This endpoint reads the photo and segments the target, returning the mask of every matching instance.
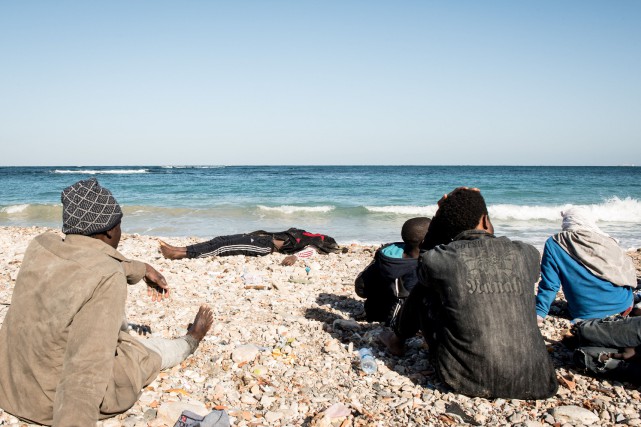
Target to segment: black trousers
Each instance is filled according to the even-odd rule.
[[[246,234],[236,234],[216,237],[208,241],[188,246],[187,247],[187,258],[193,258],[211,256],[229,256],[233,255],[262,256],[271,253],[274,249],[272,236],[254,236]]]
[[[420,330],[428,344],[431,348],[434,343],[434,322],[437,315],[435,311],[436,307],[437,296],[420,284],[419,284],[410,291],[410,295],[404,301],[397,315],[390,325],[396,334],[403,339],[408,339],[414,336]]]

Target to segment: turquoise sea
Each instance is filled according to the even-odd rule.
[[[541,249],[546,238],[560,229],[560,211],[571,205],[584,205],[592,211],[602,229],[618,239],[625,249],[641,247],[641,167],[532,167],[510,166],[164,166],[78,167],[61,166],[57,167],[0,167],[0,226],[61,226],[60,191],[80,179],[94,176],[114,193],[124,210],[123,228],[125,232],[162,236],[195,236],[207,238],[217,235],[246,232],[258,229],[279,230],[293,226],[334,236],[339,243],[379,243],[400,240],[400,228],[405,220],[414,216],[433,216],[438,198],[458,186],[472,186],[480,188],[486,199],[497,234],[529,242]]]

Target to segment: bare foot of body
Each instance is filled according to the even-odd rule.
[[[201,305],[198,312],[195,317],[192,324],[190,324],[187,334],[191,336],[199,342],[203,339],[211,327],[213,323],[213,315],[210,307],[206,305]]]
[[[160,250],[164,258],[175,260],[176,259],[181,259],[187,257],[187,247],[177,247],[170,245],[163,241],[159,240]]]
[[[402,356],[404,353],[404,341],[400,338],[392,331],[388,330],[384,330],[378,335],[378,339],[385,345],[388,351],[392,354],[396,356]]]
[[[629,361],[637,361],[634,359],[638,359],[638,356],[636,352],[636,348],[632,347],[627,347],[629,348],[624,348],[623,352],[617,353],[602,354],[599,359],[600,361],[604,362],[610,358]]]

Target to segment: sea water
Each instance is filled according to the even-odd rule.
[[[276,231],[296,227],[333,236],[341,244],[357,243],[374,244],[400,240],[400,230],[404,221],[415,216],[432,216],[437,208],[436,202],[444,194],[459,186],[479,187],[486,200],[496,234],[526,241],[541,249],[547,237],[560,230],[561,211],[571,206],[583,206],[590,210],[602,229],[619,240],[626,249],[641,247],[641,167],[547,167],[513,166],[171,166],[61,167],[0,167],[0,226],[46,226],[59,228],[61,221],[60,193],[63,188],[81,179],[96,177],[100,183],[111,190],[123,208],[125,215],[122,225],[125,232],[162,236],[195,236],[203,238],[259,230]]]

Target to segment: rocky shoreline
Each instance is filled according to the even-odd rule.
[[[143,393],[138,403],[124,414],[98,424],[105,426],[172,426],[182,410],[187,409],[204,414],[213,409],[226,409],[234,426],[346,426],[500,425],[523,426],[554,425],[622,425],[641,426],[641,388],[628,384],[598,380],[578,373],[572,365],[572,352],[559,343],[570,322],[554,314],[563,312],[564,301],[561,294],[541,329],[556,367],[560,384],[558,394],[550,399],[535,401],[472,398],[449,392],[438,380],[426,357],[427,348],[420,337],[410,340],[406,356],[399,358],[387,354],[374,338],[382,326],[361,321],[362,301],[353,291],[353,278],[371,261],[375,247],[350,245],[346,253],[317,256],[304,263],[300,260],[293,266],[280,266],[283,255],[273,254],[261,258],[231,257],[168,261],[159,255],[157,237],[124,234],[119,249],[125,256],[150,263],[165,275],[172,289],[171,298],[159,304],[147,298],[145,283],[130,286],[127,310],[129,322],[150,326],[154,336],[172,337],[184,334],[200,303],[207,303],[212,307],[215,318],[214,328],[195,354],[180,365],[162,373]],[[47,228],[0,227],[0,323],[4,318],[24,252],[30,240]],[[358,364],[356,352],[360,347],[371,347],[377,359],[378,371],[370,375],[364,374]],[[16,419],[0,410],[0,425],[26,425]],[[196,242],[194,238],[170,238],[168,243],[184,245]],[[641,276],[641,251],[631,252]]]

